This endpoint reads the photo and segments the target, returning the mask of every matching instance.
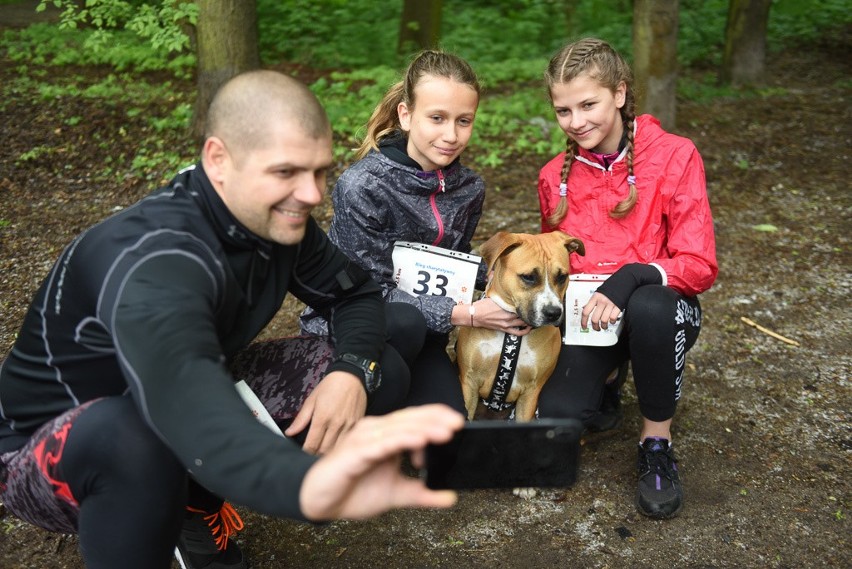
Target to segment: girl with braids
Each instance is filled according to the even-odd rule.
[[[654,518],[669,518],[681,511],[683,495],[671,442],[671,424],[683,382],[685,352],[695,343],[700,329],[701,311],[697,295],[709,289],[717,274],[714,229],[708,201],[702,159],[691,141],[664,131],[655,117],[635,114],[631,69],[606,41],[585,39],[567,45],[552,58],[544,76],[558,124],[567,136],[567,149],[541,168],[538,187],[543,232],[561,230],[584,241],[586,256],[571,255],[571,272],[610,275],[582,308],[581,328],[606,329],[624,317],[622,333],[613,346],[563,345],[557,366],[539,399],[541,417],[578,417],[591,431],[615,427],[621,420],[619,388],[631,364],[639,406],[643,419],[639,442],[639,479],[636,501],[639,512]]]
[[[524,336],[530,329],[513,313],[507,312],[487,298],[463,306],[447,296],[416,295],[396,287],[392,254],[395,242],[408,241],[466,253],[471,252],[471,241],[481,215],[485,192],[484,181],[459,161],[471,137],[480,95],[479,81],[469,64],[456,55],[429,49],[416,55],[404,73],[404,79],[391,87],[377,106],[367,124],[366,135],[357,153],[359,160],[340,175],[332,194],[334,212],[328,236],[348,257],[363,267],[382,286],[389,320],[394,318],[401,303],[416,307],[425,318],[427,331],[424,347],[411,365],[411,379],[405,405],[442,402],[465,414],[458,373],[446,351],[449,332],[457,325],[480,326]],[[308,309],[302,316],[302,331],[313,334],[326,334],[328,317]],[[477,285],[483,287],[485,267],[481,266]]]

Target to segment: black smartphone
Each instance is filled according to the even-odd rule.
[[[425,463],[422,474],[428,487],[434,489],[475,489],[529,487],[569,487],[576,481],[579,463],[580,441],[582,426],[578,419],[548,419],[522,423],[493,420],[470,421],[447,443],[439,445],[428,445],[425,454]]]

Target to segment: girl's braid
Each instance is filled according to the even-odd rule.
[[[627,198],[616,205],[610,213],[611,217],[618,219],[625,217],[633,208],[638,200],[638,196],[636,188],[636,181],[633,167],[634,157],[634,141],[635,105],[635,99],[632,89],[628,88],[625,97],[625,103],[621,109],[622,120],[627,134],[627,145],[626,162],[628,173],[627,182],[628,180],[629,192]]]
[[[577,151],[577,144],[568,136],[566,143],[566,151],[560,175],[560,197],[556,208],[546,220],[550,226],[555,228],[565,217],[568,211],[567,188],[567,179]]]

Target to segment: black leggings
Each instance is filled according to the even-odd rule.
[[[406,406],[420,405],[431,403],[443,403],[466,415],[458,371],[447,353],[448,335],[440,334],[427,334],[423,347],[411,368],[411,385],[405,402]]]
[[[129,569],[168,568],[182,523],[187,487],[187,473],[172,453],[143,421],[129,395],[95,400],[73,409],[43,426],[21,450],[3,456],[8,475],[2,476],[8,485],[1,496],[7,508],[18,517],[45,529],[79,534],[81,553],[88,569],[128,568]]]
[[[614,346],[596,347],[572,345],[562,346],[556,368],[541,392],[539,403],[539,416],[544,417],[573,417],[585,422],[594,417],[601,405],[604,385],[608,376],[626,360],[631,362],[639,406],[643,417],[653,421],[663,421],[673,418],[680,395],[685,367],[685,354],[694,344],[699,334],[701,322],[701,310],[698,298],[682,296],[672,289],[661,285],[646,285],[637,289],[630,298],[625,313],[625,323],[619,340]]]

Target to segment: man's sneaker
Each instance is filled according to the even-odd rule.
[[[244,525],[240,517],[231,505],[225,502],[219,511],[209,512],[187,506],[186,515],[175,552],[175,556],[182,569],[246,569],[246,564],[239,546],[231,540],[230,536],[243,529]]]
[[[683,492],[677,469],[677,461],[674,456],[672,446],[666,438],[649,437],[640,444],[638,450],[638,471],[639,479],[636,500],[637,509],[640,513],[653,518],[662,519],[674,517],[681,510],[683,501]]]

